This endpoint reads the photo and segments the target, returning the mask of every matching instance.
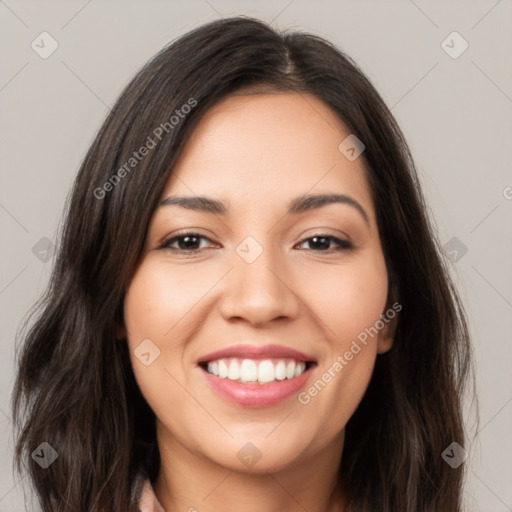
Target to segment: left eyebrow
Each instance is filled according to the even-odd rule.
[[[290,204],[288,211],[289,213],[294,214],[302,213],[306,211],[319,208],[330,204],[337,203],[346,204],[356,209],[364,219],[367,225],[369,226],[369,219],[367,213],[358,201],[351,197],[344,194],[319,194],[315,195],[307,195],[294,199]]]
[[[327,205],[337,203],[346,204],[356,209],[363,218],[368,226],[370,225],[368,215],[360,203],[353,198],[344,194],[318,194],[314,195],[307,195],[296,198],[291,201],[288,208],[288,213],[293,214],[298,214],[323,207]],[[180,206],[188,209],[219,215],[228,215],[228,209],[224,202],[205,196],[170,196],[161,201],[160,207],[174,205]]]

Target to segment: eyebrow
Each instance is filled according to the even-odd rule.
[[[292,214],[298,214],[320,208],[329,204],[338,203],[349,205],[358,211],[365,221],[368,226],[370,225],[368,215],[360,203],[353,198],[344,194],[317,194],[315,195],[307,195],[296,198],[290,202],[287,213]],[[160,207],[174,205],[197,211],[220,215],[226,215],[228,212],[226,205],[221,201],[204,196],[170,196],[161,201]]]

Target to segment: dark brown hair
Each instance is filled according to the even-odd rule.
[[[13,414],[16,430],[16,469],[27,468],[43,512],[127,511],[138,473],[155,479],[160,466],[153,413],[142,396],[133,375],[126,341],[116,339],[116,329],[122,323],[124,294],[140,258],[148,226],[178,154],[202,115],[219,100],[248,86],[261,86],[261,90],[289,91],[312,94],[325,102],[366,147],[362,156],[373,200],[389,276],[389,304],[396,300],[402,305],[392,350],[379,356],[367,391],[347,426],[338,482],[348,498],[347,512],[460,512],[465,464],[453,469],[440,455],[453,441],[465,446],[462,400],[471,368],[471,349],[464,309],[450,278],[446,262],[430,220],[411,154],[396,121],[367,77],[349,57],[325,39],[298,31],[278,32],[261,21],[243,16],[210,22],[173,41],[146,64],[123,91],[85,156],[71,191],[50,284],[20,332],[22,345],[17,356],[17,375],[13,395]],[[58,459],[44,470],[31,458],[31,452],[45,440],[58,452]],[[160,127],[167,127],[164,135],[133,168],[125,165]],[[170,120],[183,105],[196,105],[174,125]],[[125,172],[120,180],[111,178],[124,166]]]

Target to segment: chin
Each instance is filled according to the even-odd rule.
[[[251,437],[247,437],[245,441],[240,441],[241,437],[237,437],[236,440],[231,440],[226,444],[215,443],[216,448],[213,454],[204,453],[212,462],[233,471],[250,474],[262,474],[278,472],[283,470],[293,464],[297,457],[297,455],[303,451],[305,447],[297,443],[288,442],[288,444],[276,443],[276,439],[271,439],[272,435],[267,439],[263,436],[257,438],[253,437],[254,441],[250,441]],[[221,451],[224,452],[221,457]]]

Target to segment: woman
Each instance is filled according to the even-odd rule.
[[[461,511],[464,464],[448,464],[442,454],[448,448],[462,450],[466,443],[461,406],[471,360],[466,317],[431,225],[410,152],[399,127],[373,86],[352,60],[322,38],[298,32],[281,34],[257,19],[238,17],[211,22],[185,35],[158,53],[126,87],[87,153],[73,187],[54,272],[38,314],[23,340],[12,406],[17,427],[16,468],[27,467],[43,511],[197,510],[401,511]]]

